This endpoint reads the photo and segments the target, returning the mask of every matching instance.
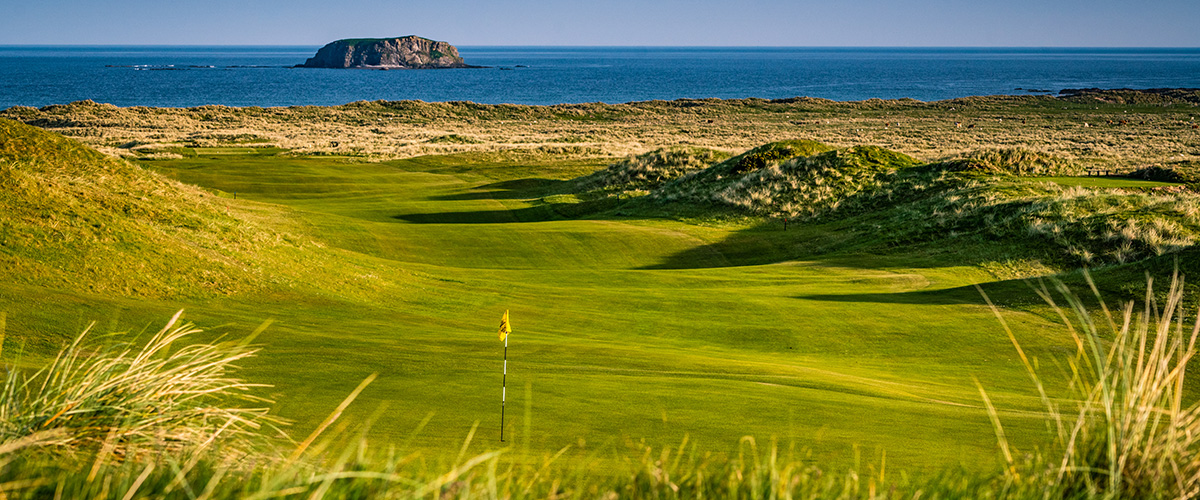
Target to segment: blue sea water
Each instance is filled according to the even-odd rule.
[[[873,98],[911,98],[926,101],[975,95],[1022,94],[1034,89],[1200,87],[1200,49],[861,48],[459,47],[466,62],[492,68],[409,71],[346,70],[291,68],[316,52],[316,46],[221,47],[133,46],[58,47],[0,46],[0,109],[16,105],[41,106],[87,99],[119,105],[186,107],[210,104],[243,106],[333,105],[363,100],[473,101],[483,103],[544,104],[690,98],[782,98],[805,96],[845,101]]]

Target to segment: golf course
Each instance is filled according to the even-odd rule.
[[[755,102],[743,107],[751,126],[724,147],[713,134],[696,146],[640,142],[648,137],[689,136],[655,115],[641,129],[604,115],[604,124],[635,130],[608,143],[580,146],[559,140],[582,120],[562,117],[528,147],[482,133],[480,121],[424,132],[438,149],[411,156],[366,142],[360,152],[306,150],[256,131],[248,142],[240,125],[197,139],[166,137],[140,151],[126,125],[89,125],[94,113],[134,113],[78,104],[74,123],[58,122],[68,138],[46,117],[63,109],[9,110],[0,125],[0,247],[3,360],[13,373],[37,371],[94,322],[82,346],[140,345],[177,313],[201,330],[187,342],[218,343],[249,339],[258,352],[235,365],[276,424],[261,433],[285,449],[316,433],[369,443],[373,453],[421,456],[435,468],[501,450],[504,462],[627,477],[630,464],[673,448],[723,463],[754,449],[777,449],[781,460],[841,474],[853,470],[884,488],[959,472],[985,477],[1005,468],[1007,453],[1027,461],[1055,448],[1044,401],[1068,401],[1083,342],[1037,291],[1065,300],[1050,281],[1056,275],[1098,312],[1088,279],[1111,305],[1145,297],[1147,275],[1164,295],[1174,269],[1199,270],[1194,247],[1200,226],[1193,163],[1173,159],[1179,143],[1196,144],[1186,109],[1071,101],[1072,113],[1145,114],[1178,129],[1129,146],[1162,158],[1153,172],[1115,141],[1093,156],[1028,145],[1050,133],[1085,134],[1077,115],[1050,109],[1049,97],[1029,97],[1021,109],[988,101],[948,111],[946,105],[798,103],[834,117],[814,130],[782,134],[775,126],[795,118]],[[1002,149],[962,136],[954,147],[924,156],[920,143],[851,142],[850,129],[890,135],[902,113],[943,134],[967,134],[930,113],[961,113],[981,123],[993,113],[1046,126],[982,125]],[[512,326],[506,353],[496,328],[507,310]],[[338,463],[337,450],[314,453],[313,463]],[[189,112],[259,115],[260,110],[195,110]],[[1196,385],[1180,384],[1183,401],[1195,401]],[[1120,175],[1087,175],[1101,166]],[[481,114],[517,112],[499,105]],[[573,488],[575,498],[603,495]],[[183,110],[143,111],[174,117]],[[219,404],[248,404],[219,395]]]

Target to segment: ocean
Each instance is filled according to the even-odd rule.
[[[212,104],[239,106],[335,105],[364,100],[471,101],[482,103],[545,104],[596,102],[616,103],[659,99],[700,98],[784,98],[804,96],[842,101],[903,98],[931,101],[974,95],[1047,93],[1067,88],[1135,88],[1200,87],[1200,49],[1054,48],[756,48],[682,47],[459,47],[467,63],[491,68],[440,70],[348,70],[291,68],[316,52],[317,46],[0,46],[0,109],[18,105],[38,107],[87,99],[122,106],[188,107]]]

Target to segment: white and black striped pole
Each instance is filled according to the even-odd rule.
[[[499,337],[504,343],[504,356],[502,382],[501,420],[500,435],[500,441],[504,442],[503,435],[505,420],[504,414],[506,399],[507,352],[508,336],[512,330],[507,309],[501,320],[499,331]]]
[[[502,379],[502,399],[501,418],[500,441],[504,443],[503,435],[505,419],[504,414],[505,409],[506,391],[507,358],[507,334],[505,337],[503,372]]]

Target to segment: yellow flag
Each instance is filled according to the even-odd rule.
[[[511,331],[511,325],[509,321],[509,312],[506,310],[501,320],[499,331],[499,339],[503,342]]]

